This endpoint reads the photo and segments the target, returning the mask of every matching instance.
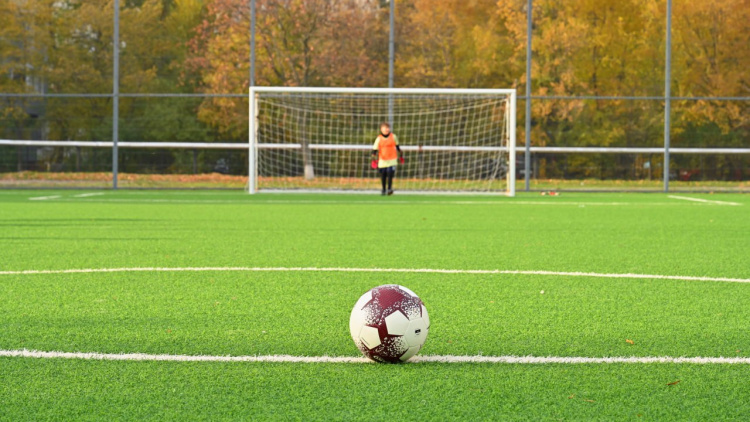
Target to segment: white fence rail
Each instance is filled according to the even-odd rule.
[[[657,147],[547,147],[531,146],[530,153],[594,153],[617,154],[663,154],[666,149]],[[120,141],[117,146],[121,148],[181,149],[233,149],[242,150],[250,148],[248,143],[159,142],[138,142]],[[18,140],[0,139],[0,146],[27,147],[64,147],[113,148],[113,141],[62,141]],[[436,146],[402,146],[403,151],[420,152],[500,152],[507,151],[506,147]],[[750,148],[670,148],[669,152],[673,154],[702,154],[706,155],[735,154],[750,154]],[[369,151],[373,148],[369,145],[355,144],[309,144],[309,149],[316,150]],[[303,145],[298,143],[280,144],[259,143],[258,149],[272,150],[277,149],[301,149]],[[516,152],[521,153],[526,152],[524,147],[517,147]]]

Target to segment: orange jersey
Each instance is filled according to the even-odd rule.
[[[389,167],[397,164],[398,153],[397,149],[398,141],[396,135],[391,132],[387,137],[380,135],[377,137],[373,146],[373,150],[377,150],[379,159],[379,167]]]

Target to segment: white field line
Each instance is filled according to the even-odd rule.
[[[471,270],[449,269],[432,269],[382,268],[352,268],[330,267],[131,267],[127,268],[72,269],[56,270],[20,270],[0,271],[0,275],[33,275],[56,274],[101,273],[140,272],[218,272],[225,271],[248,272],[333,272],[356,273],[424,273],[451,274],[485,274],[489,275],[498,274],[577,277],[615,278],[697,281],[707,281],[741,283],[750,283],[750,278],[737,278],[641,274],[623,273],[565,272],[537,270]]]
[[[87,201],[95,202],[137,203],[192,204],[237,204],[256,205],[281,204],[360,205],[512,205],[572,206],[582,207],[589,206],[634,206],[638,205],[659,206],[675,206],[679,204],[675,202],[632,203],[628,202],[569,202],[555,200],[545,201],[516,201],[511,199],[492,201],[472,201],[468,200],[454,201],[432,201],[428,200],[420,201],[408,201],[387,199],[381,200],[357,200],[353,201],[343,200],[257,200],[231,200],[207,199],[203,200],[171,199],[141,199],[135,198],[131,199],[117,198],[94,198]],[[68,201],[73,199],[62,199]]]
[[[690,201],[711,204],[723,205],[738,206],[742,205],[742,204],[735,202],[711,200],[689,197],[674,195],[668,195],[669,198]]]
[[[103,195],[105,194],[100,192],[98,193],[86,193],[77,195],[73,195],[73,197],[77,198],[81,198],[97,196]]]
[[[59,195],[53,195],[51,196],[32,197],[28,199],[33,201],[36,200],[45,200],[61,198],[61,196]]]
[[[160,361],[183,362],[246,362],[279,363],[351,363],[360,364],[373,362],[364,357],[332,356],[301,356],[279,355],[243,356],[178,355],[131,353],[111,354],[107,353],[39,351],[22,349],[24,350],[0,350],[0,357],[52,359],[102,360],[111,361]],[[409,362],[420,363],[482,363],[505,364],[703,364],[750,364],[750,358],[744,357],[671,357],[667,356],[649,357],[574,357],[539,356],[482,356],[426,355],[413,357]]]

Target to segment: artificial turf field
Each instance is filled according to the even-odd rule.
[[[247,195],[240,192],[0,190],[0,351],[6,354],[23,350],[157,355],[359,357],[348,331],[349,311],[361,294],[378,284],[399,283],[419,293],[430,313],[431,330],[420,356],[655,357],[730,357],[740,363],[462,363],[420,362],[397,365],[346,363],[134,361],[15,357],[0,357],[0,420],[91,419],[410,420],[623,420],[749,420],[750,408],[750,194],[564,194],[556,197],[522,194],[514,198],[478,196]],[[518,274],[349,271],[354,268],[549,271],[555,274]],[[724,278],[730,281],[645,278],[631,274]],[[57,270],[121,268],[121,272],[61,273]],[[178,268],[184,271],[130,271],[142,267]],[[558,272],[599,272],[599,278]],[[335,271],[299,271],[297,267],[339,269]],[[259,267],[267,270],[229,270],[225,267]],[[27,270],[56,270],[50,273],[20,273]]]

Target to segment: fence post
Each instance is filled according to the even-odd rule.
[[[256,45],[256,37],[255,33],[256,21],[256,0],[251,0],[251,14],[250,33],[251,37],[250,44],[250,66],[249,85],[254,87],[255,83],[255,79]]]
[[[665,94],[664,141],[664,159],[663,168],[664,192],[669,192],[670,154],[670,138],[671,116],[671,28],[672,0],[667,0],[666,19],[666,44],[665,48],[666,52],[665,63]]]
[[[532,14],[532,0],[527,0],[527,34],[526,57],[526,90],[525,95],[526,99],[525,106],[525,143],[524,166],[525,191],[530,191],[530,186],[531,155],[530,151],[531,111],[531,87],[532,79],[531,75],[532,53],[532,27],[533,23]],[[517,123],[513,122],[514,126]]]
[[[112,155],[112,171],[113,175],[112,184],[113,189],[118,189],[118,151],[119,129],[119,48],[120,41],[119,37],[120,11],[120,0],[114,0],[113,37],[113,78],[112,85],[113,89],[112,94],[113,109],[112,135],[113,144]]]
[[[389,19],[389,65],[388,88],[394,88],[394,71],[395,49],[395,0],[390,0],[389,3],[390,8]],[[392,126],[394,123],[394,103],[393,94],[389,94],[388,103],[388,121]]]

